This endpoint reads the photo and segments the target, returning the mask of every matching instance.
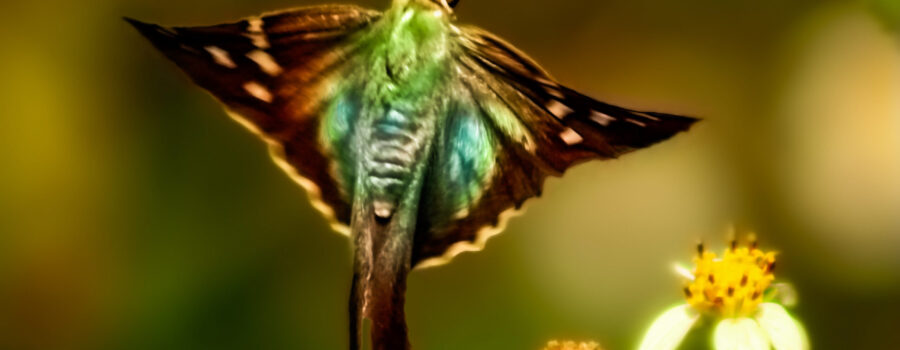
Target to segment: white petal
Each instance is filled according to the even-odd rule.
[[[809,349],[808,339],[802,327],[797,321],[793,319],[781,305],[773,303],[762,303],[759,307],[759,311],[757,315],[757,321],[767,334],[776,350],[805,350]]]
[[[796,291],[791,284],[787,283],[776,283],[771,286],[776,292],[775,297],[779,304],[790,307],[796,305],[797,301],[797,295]]]
[[[726,319],[720,322],[717,326],[714,333],[714,344],[716,350],[769,350],[769,340],[763,330],[755,320],[748,318],[742,318],[738,319]]]
[[[696,278],[695,277],[690,269],[681,264],[675,264],[674,267],[676,273],[692,281]]]
[[[658,317],[653,323],[645,335],[641,344],[638,350],[671,350],[676,349],[699,317],[687,304],[672,307]]]

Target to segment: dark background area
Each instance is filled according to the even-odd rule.
[[[481,252],[460,255],[449,265],[414,272],[410,279],[407,309],[413,343],[417,349],[537,349],[549,339],[595,339],[609,349],[632,349],[657,313],[680,301],[681,280],[670,269],[673,262],[688,262],[698,239],[722,247],[730,224],[742,232],[756,231],[764,248],[779,250],[778,280],[792,282],[800,297],[793,314],[804,323],[816,349],[889,349],[900,345],[897,312],[900,308],[900,45],[897,38],[900,2],[893,0],[862,1],[758,0],[561,0],[555,1],[463,0],[457,10],[459,21],[489,29],[530,54],[561,81],[598,99],[630,107],[700,116],[705,120],[687,135],[614,161],[585,164],[546,184],[544,195]],[[0,4],[0,113],[0,349],[340,349],[346,347],[346,303],[351,271],[350,244],[310,207],[302,190],[270,162],[262,142],[228,119],[213,99],[193,85],[120,18],[126,16],[169,25],[213,24],[272,10],[322,2],[277,0],[253,1],[94,0],[82,1],[6,1]],[[385,0],[357,2],[371,8],[386,9]]]

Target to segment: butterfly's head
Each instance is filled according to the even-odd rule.
[[[419,5],[423,5],[442,12],[448,14],[453,14],[453,10],[459,2],[461,0],[394,0],[395,5],[399,4],[404,6],[411,3],[416,3]]]
[[[442,7],[442,9],[446,11],[448,13],[453,13],[453,10],[459,2],[461,0],[431,0],[432,2],[437,4]]]

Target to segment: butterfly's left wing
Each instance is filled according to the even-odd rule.
[[[480,250],[491,235],[500,232],[506,219],[529,198],[539,196],[546,176],[558,176],[575,164],[594,159],[610,159],[664,140],[690,127],[697,119],[662,113],[636,111],[601,102],[561,85],[527,56],[495,36],[475,28],[463,28],[457,33],[458,50],[454,84],[449,93],[453,98],[451,112],[437,140],[438,145],[424,191],[414,249],[414,263],[424,266],[443,263],[462,251]]]
[[[315,207],[333,220],[333,228],[346,233],[350,218],[350,198],[353,176],[335,154],[352,154],[339,149],[349,147],[347,127],[352,126],[357,105],[351,95],[336,93],[337,88],[348,76],[356,74],[354,62],[363,34],[382,16],[379,12],[349,5],[325,5],[298,8],[246,19],[233,23],[209,26],[168,28],[127,19],[164,54],[175,63],[198,85],[208,91],[222,103],[236,120],[265,139],[269,145],[274,160],[306,190]]]

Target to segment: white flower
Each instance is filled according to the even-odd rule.
[[[682,304],[669,309],[656,319],[647,332],[639,349],[642,350],[675,350],[699,318],[699,315],[687,304]]]
[[[654,321],[644,337],[639,350],[675,350],[701,317],[710,317],[716,320],[713,343],[716,350],[768,350],[772,348],[779,350],[808,350],[809,346],[806,334],[801,324],[788,314],[782,305],[774,302],[762,302],[767,291],[782,290],[785,296],[795,297],[789,287],[780,284],[770,289],[770,285],[774,278],[775,254],[760,251],[753,242],[747,247],[737,247],[736,243],[719,259],[714,252],[705,252],[701,244],[698,257],[694,259],[695,267],[693,271],[681,267],[676,270],[690,281],[683,291],[687,302],[668,309]]]

